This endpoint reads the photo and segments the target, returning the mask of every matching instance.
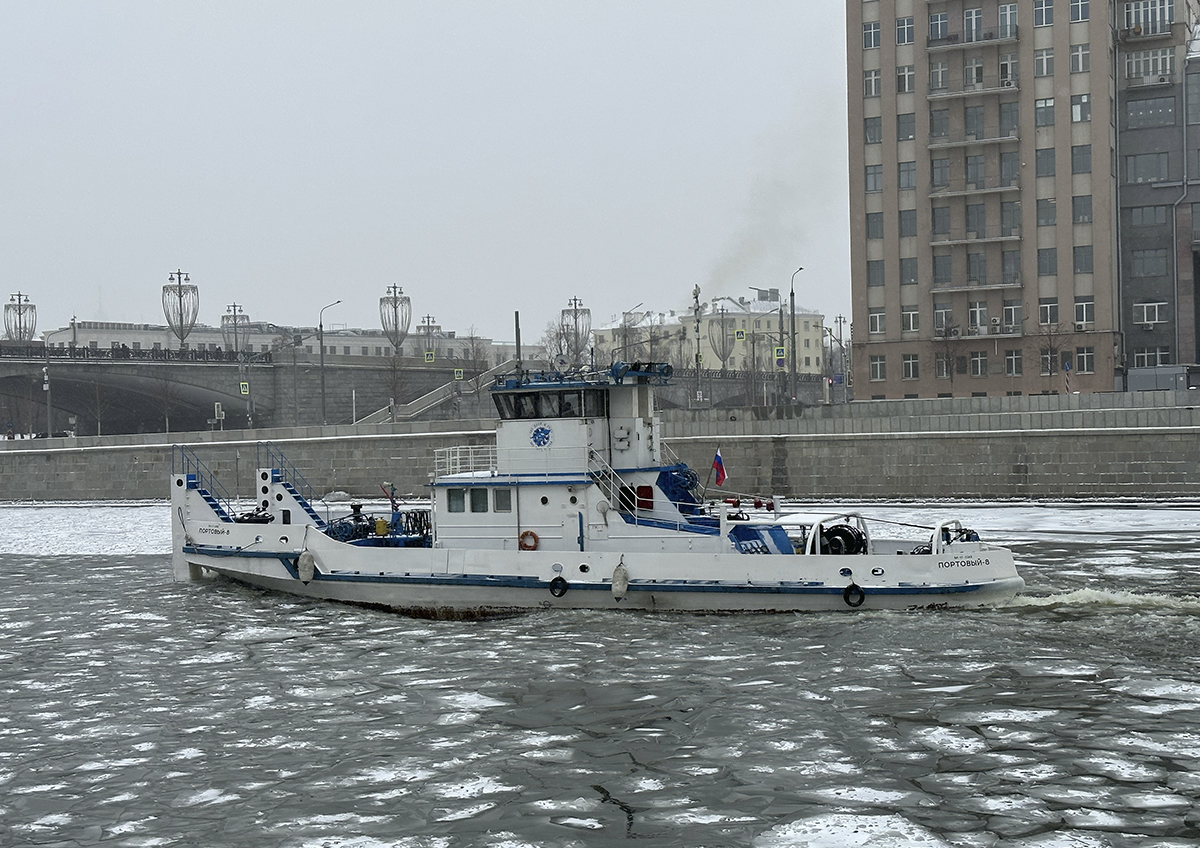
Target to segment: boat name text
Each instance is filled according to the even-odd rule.
[[[226,536],[230,535],[230,529],[216,526],[203,525],[197,528],[197,532],[201,534],[212,535],[221,535]]]
[[[940,569],[962,567],[977,567],[990,565],[990,559],[986,557],[976,557],[974,558],[965,558],[949,560],[939,560],[936,566]]]

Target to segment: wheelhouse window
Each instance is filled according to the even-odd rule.
[[[498,513],[503,512],[507,513],[512,511],[512,490],[508,488],[498,488],[493,490],[493,510]]]
[[[453,513],[461,513],[465,512],[466,495],[466,489],[462,488],[448,488],[446,491],[448,512]]]
[[[486,513],[488,510],[488,489],[480,487],[476,487],[469,490],[470,510],[473,513]]]

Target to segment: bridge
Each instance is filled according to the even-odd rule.
[[[243,355],[210,351],[97,350],[6,345],[0,345],[0,438],[10,425],[17,434],[47,432],[45,376],[49,377],[52,432],[71,431],[88,435],[282,426],[322,425],[321,365],[313,356],[293,349],[282,353]],[[393,398],[409,399],[454,380],[455,362],[428,364],[416,359],[326,355],[324,405],[329,424],[352,423],[357,414],[387,406]],[[213,422],[216,403],[220,403],[226,419]]]

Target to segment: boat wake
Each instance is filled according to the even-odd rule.
[[[1193,594],[1140,593],[1136,592],[1084,588],[1067,592],[1042,596],[1020,595],[1008,603],[1006,607],[1041,607],[1045,608],[1064,607],[1118,607],[1136,610],[1165,610],[1175,612],[1200,613],[1200,596]]]

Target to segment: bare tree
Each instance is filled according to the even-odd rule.
[[[85,391],[83,395],[83,404],[86,410],[96,421],[96,436],[102,435],[102,419],[116,403],[116,398],[111,389],[105,386],[98,381],[93,381],[89,390]]]
[[[180,392],[176,382],[166,377],[155,378],[155,390],[149,399],[151,404],[161,415],[164,421],[164,433],[170,433],[170,414],[180,406]]]

